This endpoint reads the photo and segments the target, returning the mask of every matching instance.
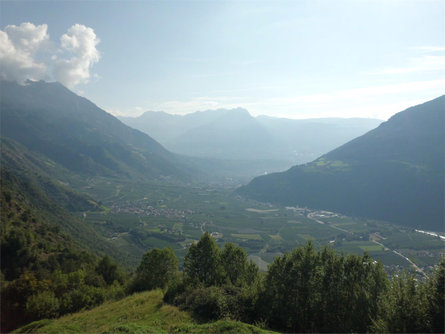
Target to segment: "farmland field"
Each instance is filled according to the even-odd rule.
[[[87,222],[93,225],[105,238],[119,247],[123,255],[120,261],[129,268],[133,268],[139,263],[141,255],[148,250],[155,247],[171,247],[177,255],[181,263],[189,245],[199,239],[202,233],[206,231],[212,234],[221,247],[227,242],[232,242],[243,247],[251,257],[263,269],[272,262],[274,257],[301,245],[310,240],[318,247],[331,246],[339,252],[359,254],[368,253],[374,258],[382,262],[389,272],[401,269],[416,270],[406,257],[425,272],[431,271],[433,265],[437,263],[445,244],[440,238],[416,232],[412,229],[402,227],[383,222],[345,216],[330,212],[313,210],[306,208],[276,206],[244,199],[236,195],[230,190],[224,190],[214,187],[184,187],[147,184],[117,183],[103,182],[95,180],[95,184],[85,187],[81,190],[102,201],[106,209],[100,212],[79,213]]]

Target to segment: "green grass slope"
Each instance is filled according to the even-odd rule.
[[[14,333],[84,333],[200,333],[269,333],[260,328],[240,322],[224,320],[213,323],[203,324],[196,323],[188,313],[180,310],[176,307],[163,303],[163,293],[159,290],[134,294],[119,301],[106,303],[98,307],[52,320],[47,319],[31,323],[13,332]]]

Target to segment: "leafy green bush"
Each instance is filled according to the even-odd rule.
[[[113,263],[109,257],[105,255],[99,262],[95,269],[96,272],[100,275],[101,275],[106,284],[109,285],[113,284],[114,281],[119,281],[117,282],[123,283],[123,277],[122,273],[118,270],[117,264]]]
[[[185,308],[192,311],[195,316],[201,319],[206,320],[216,320],[223,317],[227,311],[227,304],[226,297],[222,288],[215,286],[210,287],[196,288],[189,292],[186,297],[185,302]]]
[[[58,298],[55,297],[54,292],[50,291],[45,291],[31,296],[27,299],[26,306],[26,312],[31,319],[54,318],[59,315],[59,310],[60,304]]]
[[[130,292],[149,290],[159,288],[164,289],[170,282],[174,280],[177,274],[178,266],[178,262],[175,253],[169,248],[160,249],[156,248],[149,251],[143,255],[141,262],[136,271],[136,275],[130,286]]]

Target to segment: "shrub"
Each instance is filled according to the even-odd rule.
[[[57,299],[52,291],[45,291],[31,296],[27,299],[26,306],[26,312],[28,316],[32,319],[53,318],[59,316],[59,308],[60,304],[58,299]]]
[[[135,278],[130,286],[130,292],[149,290],[160,288],[164,289],[173,279],[175,279],[178,267],[178,262],[175,254],[170,248],[158,249],[156,248],[149,251],[143,255],[141,262],[137,269]]]

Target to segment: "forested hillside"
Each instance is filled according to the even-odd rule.
[[[24,175],[2,168],[1,177],[1,276],[2,281],[1,292],[1,332],[7,332],[32,320],[57,316],[97,305],[110,298],[115,298],[123,295],[123,276],[107,256],[100,261],[91,249],[113,252],[97,235],[94,231],[82,224],[65,209],[51,201],[39,187]],[[84,201],[81,197],[59,189],[47,180],[40,180],[48,192],[54,195],[54,189],[67,198],[66,206],[90,206],[95,204]],[[64,196],[56,196],[64,203]],[[85,244],[90,246],[88,251]]]
[[[341,212],[346,214],[385,220],[407,226],[444,232],[444,195],[445,147],[444,143],[445,129],[445,95],[436,99],[400,112],[374,130],[324,155],[311,163],[293,167],[285,172],[258,177],[246,186],[237,190],[241,194],[262,201],[279,203],[287,205],[296,205]]]
[[[149,136],[127,126],[86,99],[75,94],[59,83],[35,82],[30,81],[23,85],[1,80],[0,99],[2,113],[1,122],[1,136],[15,140],[30,150],[40,153],[71,171],[82,175],[146,179],[144,180],[169,179],[184,182],[192,178],[193,170],[177,156],[169,152]]]
[[[444,329],[444,296],[445,258],[426,281],[418,281],[412,276],[401,273],[390,279],[380,263],[375,261],[366,254],[362,256],[339,254],[327,247],[318,250],[310,243],[275,258],[265,275],[261,275],[256,265],[248,261],[245,251],[240,247],[227,242],[222,250],[208,233],[204,233],[199,241],[191,245],[185,258],[183,273],[178,273],[177,260],[171,249],[153,249],[144,254],[140,264],[127,286],[127,293],[156,289],[162,289],[149,294],[137,293],[118,304],[107,304],[94,310],[73,315],[52,321],[48,320],[32,323],[17,332],[53,333],[69,329],[73,332],[126,331],[156,332],[165,330],[176,333],[201,332],[260,332],[259,328],[226,320],[235,320],[283,332],[423,332],[442,333]],[[168,304],[173,304],[188,312],[183,314]],[[164,304],[160,299],[163,294]],[[143,307],[147,312],[141,313]]]
[[[89,196],[77,192],[66,186],[62,180],[68,180],[73,177],[71,173],[56,163],[38,154],[32,152],[12,140],[1,139],[1,178],[2,192],[14,194],[22,201],[35,210],[40,217],[58,228],[65,233],[69,234],[76,243],[97,253],[105,253],[115,257],[119,257],[119,251],[101,236],[88,224],[78,217],[80,212],[103,210],[101,204]]]

